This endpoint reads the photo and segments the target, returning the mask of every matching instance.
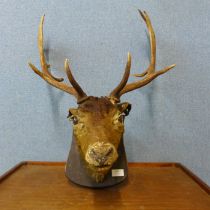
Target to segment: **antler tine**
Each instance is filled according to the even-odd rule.
[[[65,79],[61,78],[57,78],[53,76],[49,70],[50,66],[51,65],[47,64],[46,59],[44,54],[43,39],[43,27],[44,19],[45,15],[44,14],[41,18],[41,19],[38,32],[38,45],[40,57],[40,61],[43,72],[44,73],[53,79],[59,82],[61,82]]]
[[[130,74],[131,62],[131,56],[129,52],[128,51],[127,61],[123,77],[121,81],[117,87],[111,92],[109,96],[114,102],[118,102],[119,100],[119,96],[120,98],[119,94],[122,89],[123,89],[127,82]]]
[[[82,89],[75,79],[69,66],[68,59],[66,59],[65,62],[65,68],[67,76],[74,89],[78,91],[77,92],[78,103],[82,103],[80,102],[83,101],[86,97],[87,99],[87,95],[86,94]]]
[[[147,73],[151,73],[155,71],[156,59],[156,40],[154,31],[149,17],[145,11],[138,10],[139,12],[139,13],[145,22],[147,26],[149,34],[150,46],[150,64],[148,68],[146,70],[144,74],[144,72],[141,74],[145,76]]]
[[[155,71],[156,57],[156,42],[154,30],[152,26],[151,21],[148,15],[145,11],[141,12],[143,11],[138,10],[141,16],[145,22],[149,33],[150,47],[150,63],[149,67],[142,73],[140,74],[136,74],[133,76],[140,77],[144,77],[142,80],[138,81],[128,84],[122,89],[118,95],[119,97],[124,94],[131,91],[142,87],[146,85],[160,75],[165,73],[174,67],[175,67],[175,64],[173,64],[162,69],[163,70]]]
[[[64,83],[60,82],[57,81],[51,78],[47,75],[42,72],[36,68],[33,64],[29,63],[29,65],[33,71],[43,79],[49,84],[53,86],[70,94],[75,96],[77,99],[77,93],[74,88],[71,87]]]
[[[44,55],[43,40],[43,30],[44,16],[42,16],[41,19],[38,32],[38,43],[40,58],[41,67],[42,71],[38,70],[33,64],[29,63],[29,65],[33,71],[43,79],[49,84],[72,95],[76,97],[78,104],[81,99],[81,97],[87,96],[86,95],[78,84],[74,79],[73,76],[70,71],[67,72],[67,76],[69,77],[68,73],[70,72],[72,78],[73,78],[72,82],[70,81],[73,86],[73,87],[70,86],[65,83],[63,83],[61,82],[65,79],[61,78],[57,78],[52,75],[49,70],[50,65],[46,63],[46,60]]]

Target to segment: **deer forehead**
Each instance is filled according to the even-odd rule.
[[[97,98],[99,97],[92,97],[87,101],[78,106],[77,113],[80,118],[90,118],[101,119],[110,118],[119,113],[118,106],[117,108],[116,104],[112,104],[106,97]]]

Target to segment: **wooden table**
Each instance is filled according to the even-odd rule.
[[[0,210],[12,209],[23,210],[58,210],[60,209],[65,210],[69,209],[73,210],[80,209],[91,210],[89,209],[100,210],[116,210],[120,209],[135,210],[210,210],[210,191],[209,187],[187,169],[178,163],[129,163],[129,178],[124,182],[114,187],[102,189],[91,189],[81,187],[69,182],[64,175],[65,162],[22,162],[2,176],[0,178]]]

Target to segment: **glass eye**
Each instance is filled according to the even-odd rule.
[[[75,109],[69,109],[69,112],[67,117],[71,122],[72,120],[73,124],[77,124],[78,122],[78,118],[77,118],[75,113]]]
[[[78,120],[76,116],[73,115],[69,117],[69,120],[73,122],[73,124],[77,124],[78,122]]]
[[[125,113],[121,113],[118,118],[118,122],[119,120],[122,124],[123,123],[126,115]]]

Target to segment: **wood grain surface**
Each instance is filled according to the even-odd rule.
[[[60,209],[65,210],[69,209],[74,210],[78,209],[83,210],[97,209],[98,210],[112,209],[158,210],[210,210],[210,191],[207,185],[203,182],[191,172],[180,164],[176,163],[129,163],[129,177],[125,182],[113,187],[102,189],[93,189],[81,187],[68,181],[64,174],[65,162],[22,162],[4,175],[0,177],[0,209],[5,210],[9,209],[32,210],[58,210]]]

